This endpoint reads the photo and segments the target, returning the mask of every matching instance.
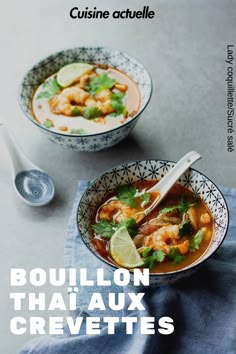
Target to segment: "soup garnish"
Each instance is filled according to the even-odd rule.
[[[94,222],[91,226],[91,236],[93,244],[103,258],[122,267],[129,268],[140,267],[139,256],[142,261],[141,267],[148,267],[152,273],[168,272],[181,269],[191,264],[204,254],[211,241],[213,232],[213,218],[208,208],[199,196],[180,184],[175,184],[164,199],[149,215],[145,216],[144,211],[157,199],[157,192],[147,192],[157,181],[144,181],[118,187],[114,192],[105,199],[98,209],[94,218]],[[132,256],[136,261],[132,264],[129,259],[124,259],[125,250],[124,247],[125,239],[127,243],[127,247],[132,251]],[[135,255],[134,250],[130,245],[130,239],[135,247]],[[129,236],[129,241],[127,238],[126,232]],[[119,237],[121,244],[119,248]],[[113,235],[116,239],[114,242]]]
[[[140,106],[140,92],[136,83],[126,74],[112,67],[102,64],[72,63],[63,67],[56,73],[47,78],[36,90],[32,102],[32,109],[36,121],[48,129],[65,134],[79,135],[88,134],[94,134],[107,131],[120,126],[133,118],[138,111]]]

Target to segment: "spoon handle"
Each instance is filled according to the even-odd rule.
[[[10,133],[7,127],[1,122],[0,123],[0,132],[4,142],[6,146],[12,161],[13,171],[14,175],[22,171],[27,167],[30,167],[28,159],[26,158],[20,150],[13,137]]]
[[[159,182],[150,189],[149,188],[148,192],[159,192],[160,196],[155,204],[155,206],[160,203],[160,202],[165,196],[171,188],[175,183],[192,164],[201,158],[200,154],[194,151],[191,151],[182,157],[170,171],[162,178],[160,182]],[[153,209],[153,206],[150,207]]]

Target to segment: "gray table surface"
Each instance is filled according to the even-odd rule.
[[[15,353],[30,337],[30,335],[14,336],[9,332],[9,320],[16,315],[9,297],[9,277],[11,267],[36,268],[63,267],[63,246],[68,218],[73,201],[78,179],[92,179],[105,170],[117,164],[133,159],[159,158],[177,160],[189,150],[198,150],[202,155],[203,159],[196,164],[196,168],[211,178],[216,184],[236,188],[235,171],[236,153],[227,153],[226,148],[226,66],[225,61],[227,44],[235,44],[236,24],[236,1],[204,0],[175,0],[120,1],[116,0],[90,1],[69,1],[57,0],[33,2],[29,0],[20,1],[8,0],[0,4],[1,47],[0,66],[1,113],[7,121],[19,144],[29,158],[50,174],[55,182],[57,194],[53,203],[48,207],[33,209],[23,204],[16,196],[12,187],[10,163],[5,148],[0,139],[0,231],[2,243],[0,260],[1,278],[0,308],[1,314],[0,353],[7,354]],[[104,45],[118,48],[137,58],[148,68],[153,79],[154,89],[153,96],[141,119],[129,138],[111,149],[95,153],[81,153],[65,150],[47,141],[24,116],[19,107],[17,97],[20,80],[29,67],[42,58],[56,51],[82,45]],[[137,9],[147,5],[157,12],[154,20],[70,20],[68,13],[72,6],[83,8],[87,6],[111,10],[129,8]],[[43,289],[49,297],[55,291],[47,284]],[[30,314],[26,305],[21,315],[28,319]],[[48,312],[38,314],[47,318]],[[24,291],[29,291],[31,286],[27,286]]]

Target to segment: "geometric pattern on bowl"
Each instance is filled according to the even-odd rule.
[[[20,105],[25,115],[49,137],[49,140],[60,145],[65,148],[80,151],[96,151],[104,149],[118,143],[127,136],[136,124],[140,115],[150,100],[152,92],[152,84],[150,76],[144,66],[135,59],[123,52],[118,50],[105,47],[80,47],[61,51],[54,54],[41,61],[31,68],[24,77],[20,88],[19,99]],[[128,122],[115,129],[103,133],[84,135],[76,135],[62,134],[58,132],[54,132],[49,130],[37,123],[32,114],[31,105],[33,95],[36,89],[46,78],[59,70],[63,66],[73,62],[90,62],[107,64],[126,73],[138,84],[141,95],[141,106],[138,113]]]
[[[96,250],[91,241],[89,231],[89,226],[97,208],[106,195],[113,190],[119,185],[145,180],[158,179],[162,178],[176,163],[164,160],[146,160],[144,161],[135,161],[117,166],[107,171],[92,182],[84,193],[78,206],[77,221],[78,227],[82,238],[85,244],[92,253],[98,257],[110,267],[117,268],[111,263],[103,259]],[[196,270],[201,263],[212,255],[218,248],[223,241],[227,231],[228,225],[228,209],[223,195],[214,183],[201,173],[193,169],[189,169],[178,181],[178,183],[199,194],[210,210],[214,219],[214,235],[211,243],[204,255],[193,263],[182,270],[166,273],[150,274],[150,285],[162,285],[175,282],[189,275]]]

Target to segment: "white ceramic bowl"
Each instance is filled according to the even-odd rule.
[[[108,193],[115,190],[118,185],[131,183],[142,180],[161,179],[176,163],[164,160],[146,160],[144,161],[135,161],[117,166],[107,171],[92,182],[84,193],[80,201],[78,208],[78,218],[77,222],[81,237],[87,248],[110,268],[114,269],[118,268],[114,264],[102,258],[95,248],[91,240],[89,231],[92,218],[95,214],[97,208]],[[214,232],[213,239],[209,247],[202,257],[198,259],[192,264],[180,270],[168,273],[150,274],[150,285],[155,286],[170,284],[188,276],[192,273],[219,248],[225,237],[228,226],[228,209],[223,195],[214,183],[201,173],[193,169],[189,169],[179,180],[180,184],[199,194],[210,210],[214,218]]]
[[[19,98],[20,105],[24,113],[29,119],[40,131],[48,136],[49,140],[62,146],[63,147],[78,151],[98,151],[113,146],[125,138],[131,131],[134,127],[148,103],[151,97],[152,91],[152,82],[149,74],[143,65],[133,58],[121,51],[114,49],[103,47],[80,47],[62,51],[54,54],[42,60],[27,72],[21,84]],[[63,66],[73,62],[85,62],[102,63],[107,64],[128,74],[137,84],[141,94],[141,103],[140,108],[136,115],[131,120],[117,128],[102,133],[87,135],[74,135],[64,134],[48,130],[43,126],[37,123],[32,113],[31,103],[33,95],[37,87],[48,77],[59,70]]]

